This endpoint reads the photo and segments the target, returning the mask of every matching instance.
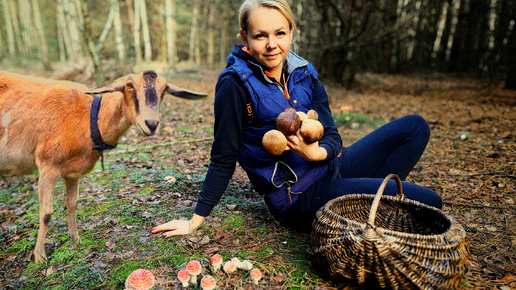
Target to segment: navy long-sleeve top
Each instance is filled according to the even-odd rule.
[[[234,172],[238,158],[238,153],[242,138],[242,132],[249,122],[246,104],[250,102],[249,94],[241,82],[231,74],[227,74],[217,83],[214,108],[215,117],[214,130],[215,136],[211,150],[211,158],[209,168],[201,190],[198,196],[198,202],[194,212],[201,216],[208,216],[212,210],[219,202]],[[342,141],[332,117],[325,88],[318,80],[313,92],[312,105],[314,110],[318,112],[319,120],[326,126],[323,138],[319,141],[319,145],[327,150],[327,158],[322,162],[328,162],[337,157],[341,150]],[[333,124],[327,129],[327,124]]]

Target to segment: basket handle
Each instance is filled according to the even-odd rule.
[[[398,175],[394,174],[389,174],[384,180],[380,186],[373,201],[369,215],[368,223],[368,226],[374,227],[374,223],[376,215],[380,200],[383,194],[383,192],[387,184],[391,179],[395,179],[397,186],[398,191],[397,196],[401,198],[403,198],[402,185],[401,180]]]

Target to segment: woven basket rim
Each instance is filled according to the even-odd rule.
[[[465,235],[465,231],[461,225],[452,217],[447,215],[443,210],[427,205],[418,201],[412,200],[405,197],[384,195],[380,199],[380,201],[388,200],[393,202],[423,208],[435,212],[445,220],[449,222],[450,225],[444,232],[436,234],[428,234],[410,233],[392,230],[375,225],[369,225],[375,230],[380,229],[383,234],[391,235],[403,238],[413,238],[422,237],[436,239],[449,235],[450,230],[455,228],[464,233],[458,234],[461,236]],[[367,227],[368,223],[359,222],[336,214],[330,210],[330,207],[339,202],[345,200],[356,200],[361,199],[374,200],[376,194],[356,193],[341,196],[328,201],[323,207],[318,210],[316,217],[321,223],[320,217],[325,214],[329,214],[349,224],[354,225],[363,229]]]

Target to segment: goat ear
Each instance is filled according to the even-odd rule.
[[[126,84],[126,78],[120,78],[111,83],[112,84],[103,85],[93,88],[88,89],[88,90],[84,92],[87,94],[100,94],[114,92],[123,92]]]
[[[169,83],[167,85],[167,93],[181,98],[194,100],[204,98],[208,96],[208,94],[204,93],[195,92],[178,87]]]

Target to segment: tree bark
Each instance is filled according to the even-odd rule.
[[[93,61],[95,69],[96,83],[99,84],[104,84],[104,75],[102,65],[99,58],[97,49],[93,41],[90,21],[89,12],[87,5],[86,0],[80,0],[82,14],[83,16],[83,27],[82,29],[84,38],[90,55]]]
[[[12,24],[12,19],[10,11],[11,11],[9,1],[7,0],[2,0],[6,28],[7,38],[8,47],[9,55],[14,58],[16,51],[16,46],[14,32]]]
[[[120,5],[118,1],[114,1],[115,3],[114,21],[115,38],[116,46],[118,54],[118,59],[121,61],[125,61],[126,57],[126,52],[124,43],[123,38],[123,30],[120,13]]]
[[[198,61],[198,56],[196,55],[197,49],[196,51],[197,40],[198,36],[197,35],[198,28],[199,6],[198,0],[192,0],[193,9],[192,16],[192,22],[190,35],[189,54],[189,61],[192,63],[196,63],[197,59]]]
[[[51,68],[48,51],[47,39],[44,32],[43,23],[41,17],[40,7],[37,0],[32,0],[32,4],[34,16],[34,22],[38,35],[38,39],[39,43],[38,45],[45,70],[49,71]]]
[[[176,37],[176,32],[175,9],[175,0],[165,0],[165,16],[166,24],[167,46],[167,57],[168,67],[174,67],[176,63],[177,58]]]
[[[150,34],[148,22],[147,10],[145,2],[145,0],[136,0],[140,2],[139,6],[140,10],[140,15],[141,19],[143,36],[144,44],[144,53],[145,51],[144,59],[147,65],[149,64],[152,59],[152,48]]]

